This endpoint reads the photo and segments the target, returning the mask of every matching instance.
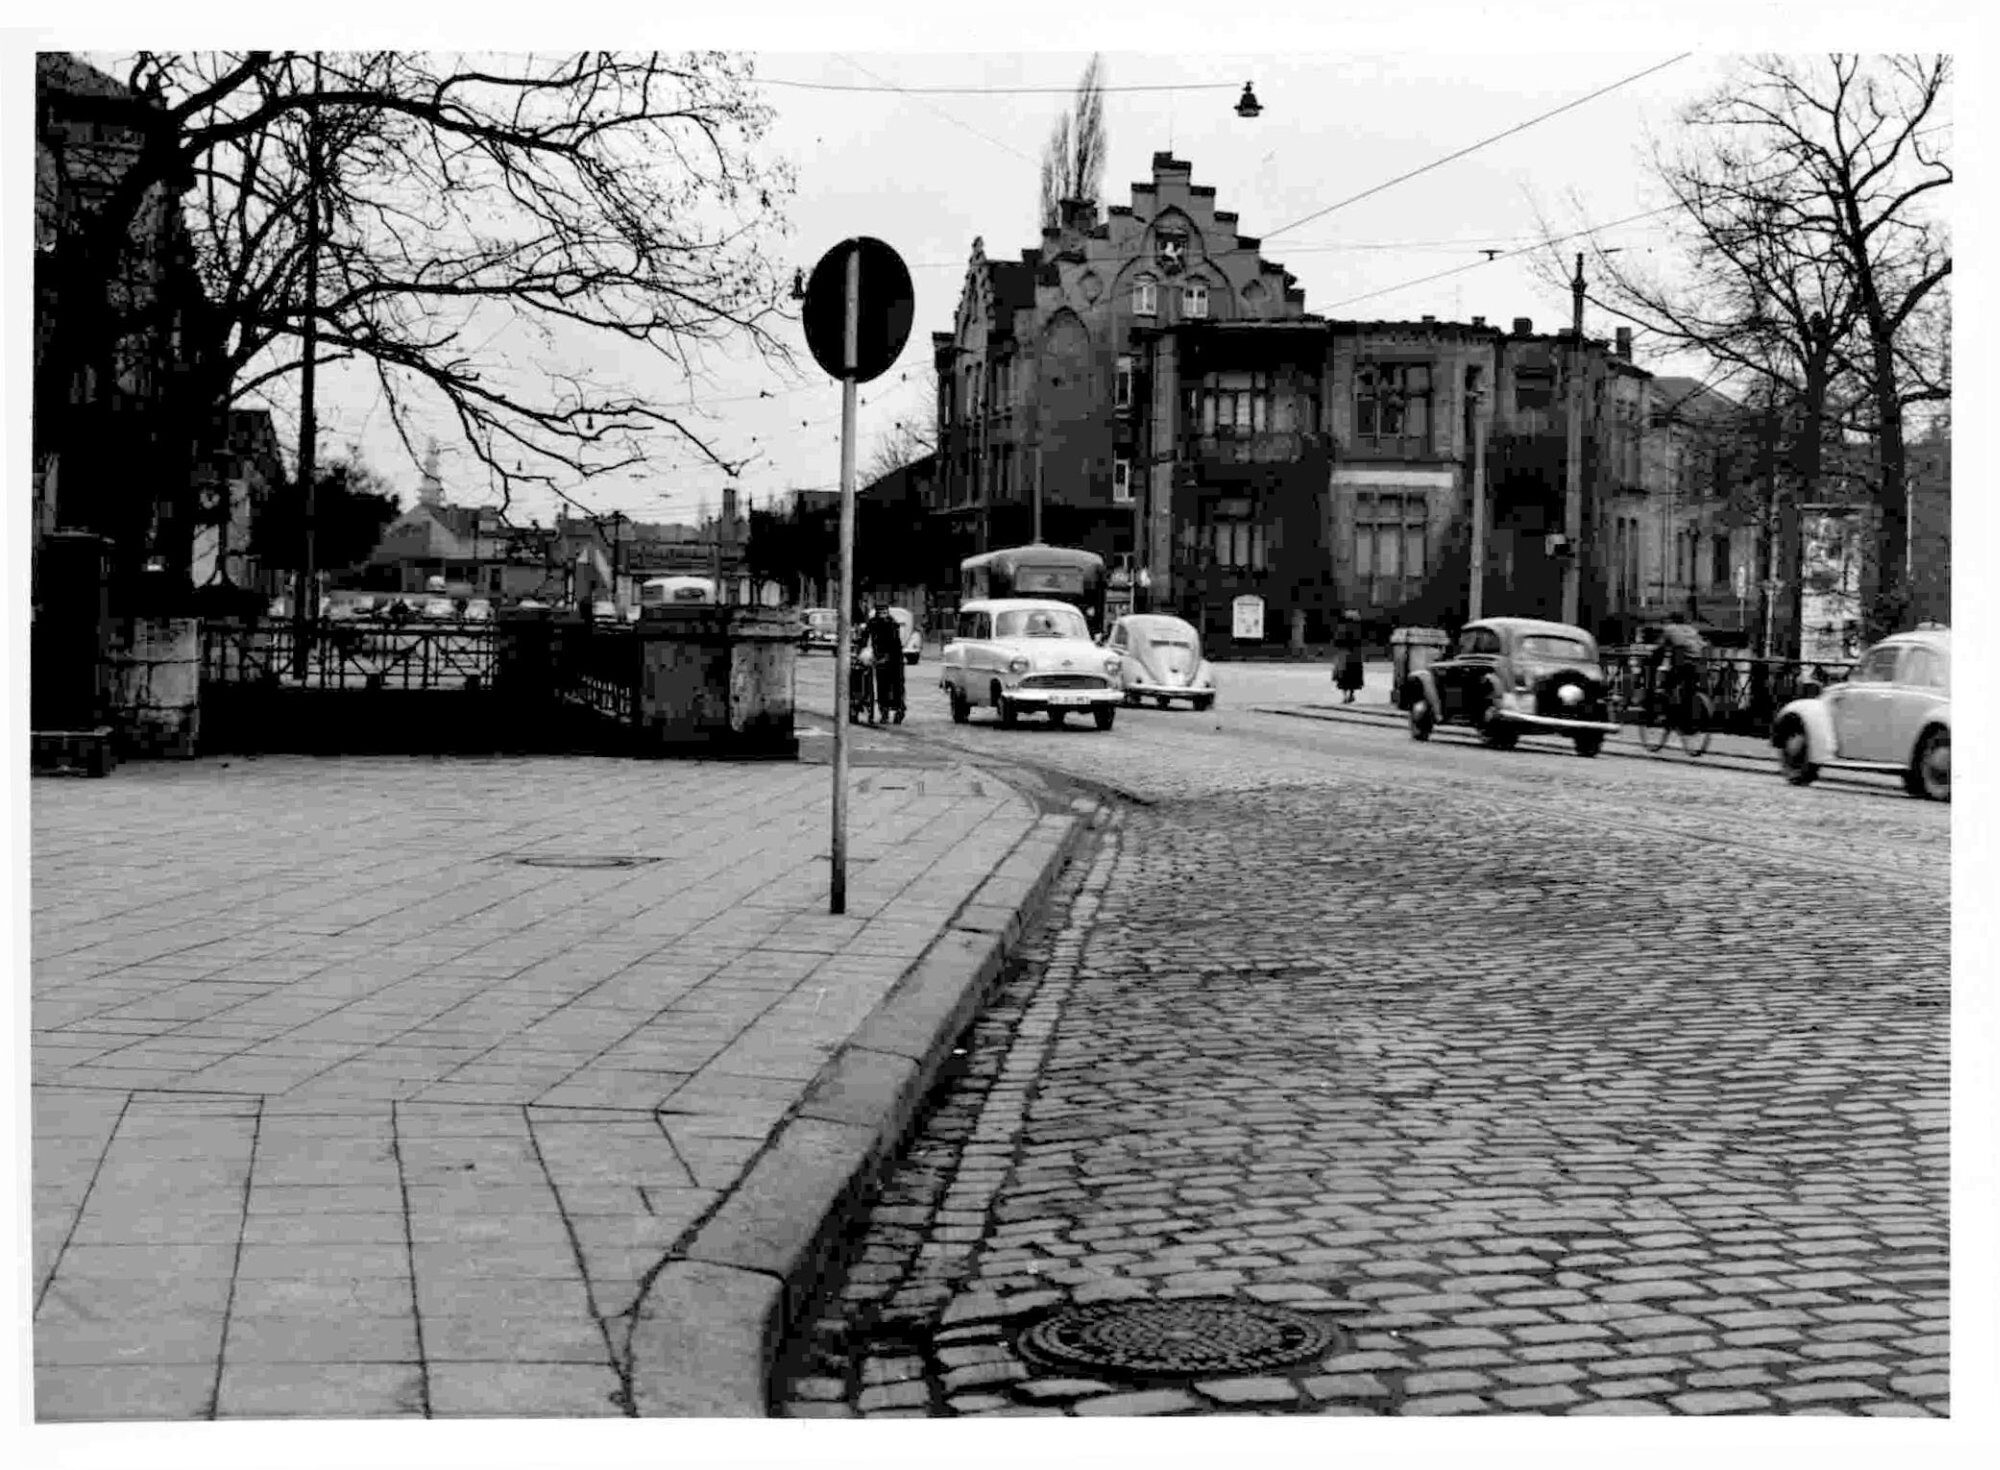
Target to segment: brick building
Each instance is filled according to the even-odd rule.
[[[1238,598],[1262,599],[1263,644],[1321,642],[1342,610],[1377,628],[1448,620],[1468,611],[1477,441],[1484,437],[1487,525],[1483,612],[1559,616],[1565,558],[1580,557],[1581,620],[1616,637],[1674,605],[1690,578],[1653,574],[1676,543],[1701,577],[1726,560],[1732,587],[1740,549],[1713,478],[1735,464],[1697,450],[1685,418],[1658,417],[1659,384],[1632,360],[1629,332],[1573,350],[1571,333],[1536,334],[1532,322],[1332,321],[1307,313],[1303,293],[1180,159],[1156,153],[1152,176],[1100,222],[1092,205],[1069,203],[1038,249],[990,260],[976,240],[952,332],[934,334],[940,449],[928,505],[940,537],[940,582],[960,555],[1033,538],[1033,486],[1041,485],[1043,541],[1095,550],[1148,588],[1142,597],[1229,641]],[[1581,361],[1583,522],[1580,548],[1564,545],[1569,373]]]

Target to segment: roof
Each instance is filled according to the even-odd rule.
[[[1466,625],[1467,630],[1476,627],[1490,627],[1519,634],[1549,634],[1570,637],[1581,637],[1587,641],[1596,641],[1586,630],[1575,625],[1540,619],[1521,617],[1493,617],[1480,619]]]
[[[1937,648],[1948,653],[1950,645],[1950,629],[1946,627],[1921,627],[1886,636],[1881,642],[1893,642],[1899,644],[1916,644]]]
[[[1056,599],[1015,597],[1011,598],[987,598],[973,599],[963,602],[958,609],[960,613],[979,611],[1010,611],[1061,610],[1074,613],[1079,611],[1076,604]]]
[[[1143,628],[1161,625],[1171,625],[1194,632],[1193,626],[1184,620],[1174,615],[1154,613],[1125,614],[1116,621],[1132,626]]]

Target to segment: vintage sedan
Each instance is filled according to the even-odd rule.
[[[1217,700],[1213,670],[1202,656],[1198,630],[1178,617],[1156,614],[1136,614],[1118,617],[1104,639],[1107,650],[1121,657],[1121,675],[1125,703],[1133,706],[1150,697],[1163,709],[1176,700],[1185,700],[1196,710],[1208,710]]]
[[[1605,678],[1594,637],[1574,625],[1528,618],[1490,618],[1466,625],[1450,655],[1408,675],[1398,692],[1414,740],[1428,740],[1437,724],[1467,724],[1494,748],[1510,749],[1522,733],[1548,733],[1571,738],[1579,755],[1596,756],[1606,737],[1620,729],[1607,703]]]
[[[954,639],[943,649],[941,681],[954,723],[966,723],[974,706],[995,708],[1002,724],[1012,726],[1023,713],[1046,713],[1051,724],[1061,724],[1068,714],[1089,712],[1100,730],[1111,730],[1123,694],[1118,683],[1122,659],[1094,642],[1082,611],[1068,602],[1034,599],[982,599],[965,602],[959,610]]]
[[[1786,779],[1799,786],[1811,783],[1825,766],[1900,775],[1909,794],[1938,801],[1950,800],[1950,630],[1928,627],[1883,639],[1864,654],[1847,679],[1814,697],[1795,700],[1779,710],[1771,732]]]
[[[799,649],[802,654],[821,650],[833,654],[837,653],[839,611],[831,608],[811,608],[803,610]]]

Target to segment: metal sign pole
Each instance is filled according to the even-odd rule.
[[[845,261],[845,314],[840,483],[839,568],[835,662],[835,738],[832,813],[830,914],[844,915],[846,903],[848,733],[850,722],[849,670],[851,658],[853,595],[855,500],[855,456],[861,251],[856,243]]]

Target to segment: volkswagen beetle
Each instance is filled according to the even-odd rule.
[[[1105,649],[1121,657],[1121,678],[1125,703],[1133,706],[1150,697],[1163,709],[1176,700],[1186,700],[1195,710],[1207,710],[1217,699],[1213,671],[1202,655],[1198,631],[1179,617],[1157,614],[1136,614],[1119,617],[1105,637]]]
[[[953,722],[965,724],[974,705],[995,708],[1003,725],[1014,725],[1022,713],[1045,713],[1052,724],[1061,724],[1069,713],[1091,713],[1099,730],[1111,730],[1122,695],[1117,682],[1122,660],[1092,640],[1083,613],[1071,603],[1037,599],[982,599],[966,602],[959,610],[954,639],[943,649],[940,686],[947,695]]]
[[[1846,680],[1813,697],[1797,699],[1779,709],[1771,734],[1786,778],[1796,785],[1809,784],[1824,766],[1899,774],[1909,794],[1939,801],[1950,800],[1950,636],[1947,628],[1929,627],[1883,639],[1865,653]]]
[[[1399,690],[1399,701],[1407,713],[1412,738],[1427,741],[1437,724],[1468,724],[1493,748],[1510,749],[1522,733],[1549,733],[1571,737],[1580,756],[1596,756],[1606,736],[1619,730],[1606,701],[1606,683],[1595,639],[1581,628],[1557,622],[1523,618],[1491,618],[1466,625],[1450,655],[1408,675]]]

